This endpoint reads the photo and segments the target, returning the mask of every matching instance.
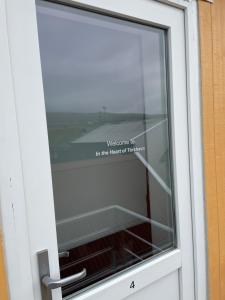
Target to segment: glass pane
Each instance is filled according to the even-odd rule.
[[[78,272],[85,267],[87,271],[87,277],[62,289],[65,296],[88,287],[116,273],[126,269],[164,251],[175,247],[175,232],[172,185],[168,105],[166,71],[166,32],[161,29],[133,22],[57,4],[39,1],[37,8],[38,27],[47,118],[54,195],[59,253],[67,251],[68,256],[59,259],[62,278]]]

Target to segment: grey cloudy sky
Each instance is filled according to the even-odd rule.
[[[86,113],[101,111],[103,106],[110,112],[123,113],[144,113],[144,101],[148,102],[146,114],[166,113],[165,100],[165,79],[165,75],[160,50],[163,46],[162,30],[147,30],[145,25],[141,33],[142,25],[131,25],[125,21],[120,21],[121,27],[116,30],[114,25],[116,21],[112,18],[108,18],[89,13],[82,14],[78,10],[70,8],[64,9],[61,16],[56,4],[49,4],[51,8],[39,8],[38,15],[39,38],[46,105],[47,112],[71,112]],[[103,24],[107,22],[107,27]],[[86,23],[88,19],[92,20]]]

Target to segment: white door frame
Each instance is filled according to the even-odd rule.
[[[1,84],[0,93],[1,104],[0,115],[0,197],[1,221],[4,238],[4,246],[10,294],[10,299],[35,299],[34,295],[39,288],[39,278],[33,267],[37,265],[35,251],[48,248],[51,254],[50,264],[52,276],[58,277],[58,267],[54,260],[57,256],[56,234],[53,230],[51,234],[51,240],[46,230],[46,224],[55,222],[52,190],[51,186],[50,167],[43,92],[41,74],[34,0],[0,0],[0,23],[1,27],[0,44],[0,80]],[[185,27],[188,113],[189,164],[191,181],[192,228],[194,240],[195,294],[196,299],[203,300],[207,299],[205,233],[202,161],[201,109],[200,100],[200,84],[199,73],[197,5],[196,1],[174,0],[151,1],[156,5],[159,1],[175,7],[184,12]],[[141,266],[143,272],[147,272],[148,264],[155,269],[155,276],[162,276],[162,270],[160,266],[163,262],[170,273],[185,261],[181,258],[190,253],[185,237],[179,237],[182,244],[182,253],[178,250],[172,251]],[[22,114],[30,123],[39,124],[31,133],[21,120]],[[32,171],[40,175],[40,180],[35,182],[24,164],[25,159],[27,166],[32,164]],[[42,157],[42,163],[46,172],[41,172],[39,161],[34,160],[35,155]],[[184,299],[188,299],[188,282],[183,278],[182,288],[187,290]],[[42,217],[40,221],[40,201],[45,204],[46,211],[42,211]],[[125,280],[129,274],[124,273],[119,281]],[[140,5],[149,0],[138,0]],[[37,142],[45,141],[41,148]],[[140,269],[134,268],[132,272],[140,272]],[[104,8],[104,1],[96,0],[95,2],[102,3]],[[46,195],[52,201],[45,201]],[[140,289],[146,283],[140,282]],[[41,101],[42,105],[33,105]],[[56,292],[60,300],[60,291]],[[185,205],[182,212],[185,216]],[[113,284],[112,280],[105,284]],[[148,284],[152,281],[149,277]],[[38,230],[35,224],[39,224]],[[113,1],[109,1],[113,6]]]

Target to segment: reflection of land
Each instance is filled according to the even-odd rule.
[[[155,170],[157,182],[160,179],[170,195],[170,183],[168,139],[168,125],[165,115],[122,114],[118,114],[105,112],[101,113],[47,113],[49,138],[50,144],[51,160],[53,164],[63,163],[75,161],[98,160],[104,157],[115,155],[131,155],[136,152],[136,158],[142,162],[148,170],[152,169]],[[140,151],[135,151],[135,149],[143,149]]]
[[[48,129],[52,164],[56,163],[95,158],[95,152],[101,150],[102,146],[105,146],[106,140],[121,140],[123,139],[128,140],[144,131],[148,128],[157,123],[165,117],[164,115],[127,114],[103,112],[97,113],[47,113]]]
[[[63,142],[68,142],[74,140],[81,137],[85,135],[91,131],[106,124],[119,124],[125,122],[129,122],[140,121],[144,122],[144,118],[148,122],[156,123],[166,117],[163,115],[152,115],[134,114],[112,113],[100,112],[98,113],[47,113],[47,117],[49,133],[51,140],[51,145],[56,145]]]
[[[51,113],[47,115],[51,156],[51,160],[53,164],[93,160],[114,155],[131,155],[136,152],[136,158],[142,162],[148,170],[152,169],[155,170],[157,182],[160,178],[166,189],[170,195],[170,184],[168,138],[168,127],[167,120],[164,115],[157,115],[129,114],[116,114],[103,112],[105,113],[99,113],[81,114],[75,113]],[[135,149],[141,149],[141,151],[135,151]]]
[[[115,124],[104,124],[85,135],[80,138],[76,139],[73,143],[81,143],[90,142],[95,143],[95,142],[118,141],[127,141],[131,140],[133,136],[140,133],[141,132],[145,131],[145,127],[147,126],[151,126],[153,122],[151,120],[143,122],[145,121],[142,120],[138,121],[134,120],[135,121],[125,121]]]

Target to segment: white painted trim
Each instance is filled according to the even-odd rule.
[[[192,1],[196,1],[194,0],[158,0],[158,1],[163,3],[167,5],[173,6],[181,9],[186,9]]]
[[[203,163],[203,155],[202,146],[203,142],[202,137],[202,128],[201,93],[200,86],[201,88],[200,67],[199,44],[198,15],[197,0],[159,0],[160,2],[183,9],[185,14],[186,53],[187,81],[188,104],[189,138],[190,167],[191,181],[192,216],[193,220],[194,253],[195,265],[195,282],[196,300],[206,300],[208,297],[207,270],[207,246],[206,223],[205,207],[204,188]]]
[[[24,191],[23,186],[24,186],[21,162],[16,110],[15,95],[9,44],[6,11],[6,0],[0,0],[0,27],[1,29],[0,40],[0,128],[0,201],[1,223],[4,240],[4,247],[6,268],[10,299],[34,299],[32,276],[32,272],[30,260],[30,253],[28,227],[26,216],[26,208]]]
[[[4,23],[2,29],[5,38],[0,48],[4,52],[0,54],[1,65],[0,72],[2,85],[0,91],[1,95],[0,124],[1,143],[0,152],[1,165],[0,172],[1,198],[2,216],[5,242],[7,269],[9,278],[10,300],[24,299],[34,300],[41,299],[37,259],[37,252],[45,247],[50,250],[50,269],[53,277],[59,278],[58,257],[56,231],[52,226],[55,222],[50,165],[46,126],[44,97],[43,92],[40,57],[38,43],[35,1],[28,1],[0,0],[3,7],[1,14]],[[45,142],[39,147],[31,141],[35,136]],[[61,289],[56,289],[54,293],[55,299],[61,300]],[[30,123],[34,124],[29,132],[28,128]],[[35,153],[39,159],[34,159]],[[49,232],[45,230],[49,227]],[[32,168],[28,167],[29,163]]]
[[[186,57],[187,79],[188,102],[189,140],[190,166],[192,210],[194,247],[195,271],[195,280],[196,300],[206,300],[208,297],[207,272],[207,253],[206,246],[207,240],[205,226],[206,228],[206,221],[204,195],[204,179],[203,175],[202,126],[201,94],[200,64],[199,49],[198,15],[197,0],[192,0],[185,10],[185,22],[186,44]]]

